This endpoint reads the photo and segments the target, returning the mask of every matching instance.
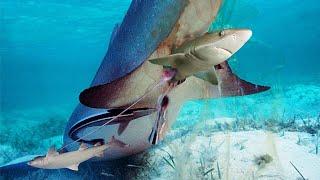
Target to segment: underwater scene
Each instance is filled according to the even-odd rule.
[[[316,0],[301,1],[297,0],[268,1],[234,0],[97,0],[87,1],[65,0],[22,1],[14,0],[1,0],[0,5],[0,150],[0,179],[211,179],[303,179],[320,180],[320,64],[319,60],[320,20],[320,2]]]

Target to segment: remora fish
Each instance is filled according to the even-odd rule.
[[[117,139],[113,136],[108,144],[101,145],[98,143],[94,146],[90,148],[89,148],[83,143],[82,143],[77,151],[68,152],[60,154],[54,147],[51,147],[47,153],[46,156],[39,156],[28,162],[28,165],[39,168],[46,169],[56,169],[67,168],[78,172],[78,168],[79,164],[90,159],[94,157],[103,157],[104,151],[109,148],[114,147],[118,147],[122,148],[130,146]]]
[[[96,156],[99,157],[103,156],[103,151],[107,149],[107,148],[111,146],[109,144],[99,145],[89,148],[86,147],[84,143],[82,143],[77,151],[63,153],[59,154],[54,147],[51,147],[46,155],[47,156],[40,156],[28,162],[28,165],[39,168],[46,169],[56,169],[67,168],[78,172],[78,168],[79,164],[92,158]]]

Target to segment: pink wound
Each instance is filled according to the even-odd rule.
[[[163,69],[162,77],[164,81],[169,81],[174,78],[174,77],[176,74],[176,70],[172,69],[165,69],[164,71]]]

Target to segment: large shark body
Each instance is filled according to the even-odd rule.
[[[221,0],[205,0],[201,1],[191,0],[155,0],[151,1],[143,0],[138,1],[133,1],[122,23],[116,26],[110,41],[108,50],[91,84],[91,88],[106,84],[111,83],[112,87],[106,91],[96,92],[100,100],[108,103],[102,106],[91,104],[80,104],[73,113],[66,128],[64,139],[66,145],[80,138],[89,143],[91,140],[102,139],[106,140],[113,136],[130,145],[130,148],[122,149],[115,149],[111,148],[106,151],[104,159],[108,160],[122,157],[141,152],[152,145],[147,141],[157,115],[155,108],[158,96],[162,93],[163,88],[158,88],[127,112],[111,123],[103,127],[98,131],[88,136],[85,135],[90,133],[133,103],[144,94],[147,89],[159,80],[162,70],[162,66],[155,65],[147,61],[149,58],[153,58],[171,54],[172,49],[181,45],[186,41],[205,34],[217,14],[221,4]],[[171,103],[166,114],[169,120],[168,127],[172,124],[176,118],[179,109],[184,101],[188,99],[197,98],[203,94],[202,90],[195,94],[190,92],[190,86],[194,86],[194,82],[188,83],[186,82],[171,92],[170,99]],[[64,149],[68,151],[77,149],[78,145],[76,143]],[[102,98],[109,95],[113,96],[110,98]],[[183,98],[187,93],[189,97]]]
[[[153,85],[160,81],[163,67],[152,63],[147,59],[160,59],[173,53],[182,46],[202,37],[211,36],[206,34],[210,26],[216,17],[221,4],[221,0],[211,0],[145,1],[133,1],[128,12],[121,25],[117,26],[111,39],[108,51],[92,83],[90,88],[81,93],[80,100],[82,104],[78,106],[71,117],[65,132],[65,144],[69,144],[78,139],[87,142],[99,140],[106,140],[113,136],[130,145],[128,149],[110,148],[105,154],[104,160],[116,159],[143,151],[151,146],[148,138],[157,118],[156,106],[158,97],[168,88],[164,85],[156,89],[120,116],[116,116],[138,100]],[[181,106],[186,100],[208,98],[213,98],[251,94],[267,90],[269,87],[255,85],[242,80],[233,74],[227,62],[222,62],[215,67],[218,84],[216,85],[195,77],[188,77],[183,83],[172,89],[168,95],[170,101],[165,114],[167,121],[166,126],[160,136],[161,140],[176,118]],[[245,42],[251,35],[251,31],[243,30],[229,30],[224,32],[234,32],[232,36],[241,40],[241,36],[235,37],[239,34],[246,35]],[[66,147],[67,151],[77,149],[76,144],[75,147]]]
[[[101,126],[107,121],[115,117],[144,94],[147,89],[161,78],[162,66],[149,63],[148,58],[158,58],[170,55],[174,49],[180,46],[185,42],[204,35],[215,18],[221,5],[221,0],[133,0],[122,23],[116,25],[112,34],[107,52],[90,86],[94,88],[108,84],[112,84],[107,91],[94,91],[100,100],[89,103],[80,104],[76,107],[69,120],[65,130],[63,151],[74,151],[78,149],[80,144],[76,142],[81,137],[81,142],[90,143],[106,140],[115,137],[125,143],[131,145],[127,148],[109,148],[104,152],[104,156],[95,160],[110,160],[120,158],[144,151],[151,146],[148,138],[157,118],[156,103],[157,98],[162,94],[163,88],[157,89],[132,108],[121,115],[105,126]],[[185,101],[190,99],[213,98],[251,94],[267,90],[268,87],[251,84],[238,78],[232,71],[226,61],[214,67],[219,85],[214,85],[195,77],[187,78],[182,84],[171,90],[168,96],[171,102],[166,109],[167,130],[175,120],[181,106]],[[10,175],[16,167],[20,167],[23,175],[33,168],[22,164],[0,168],[1,173]],[[53,171],[42,170],[51,174]]]

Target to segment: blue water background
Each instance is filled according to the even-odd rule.
[[[1,87],[0,92],[1,96],[0,139],[1,143],[6,142],[3,129],[19,125],[23,126],[38,122],[56,122],[57,117],[64,119],[62,123],[47,130],[54,132],[50,136],[62,135],[63,127],[73,109],[78,103],[78,95],[83,89],[88,87],[95,74],[106,51],[111,33],[115,24],[121,22],[131,1],[127,0],[106,0],[78,1],[72,0],[60,1],[56,0],[32,1],[2,0],[0,4],[0,44],[1,66],[0,73]],[[320,3],[316,0],[301,1],[297,0],[269,1],[231,0],[226,2],[216,22],[212,25],[211,30],[231,27],[252,29],[254,37],[229,61],[235,73],[245,80],[259,84],[271,86],[272,90],[260,94],[243,97],[235,97],[202,101],[191,101],[186,103],[182,110],[175,127],[188,123],[193,124],[203,115],[202,111],[206,109],[208,118],[221,117],[234,117],[238,116],[254,118],[258,121],[264,119],[279,117],[288,118],[298,114],[304,118],[309,117],[313,118],[318,116],[320,112],[320,65],[319,60],[320,18]],[[25,141],[30,136],[26,135],[18,141]],[[24,152],[25,155],[34,151]],[[59,130],[53,129],[59,125]],[[44,146],[50,146],[49,142]]]
[[[108,40],[112,31],[114,24],[120,22],[129,5],[130,0],[86,1],[12,1],[5,0],[0,2],[1,14],[0,52],[1,56],[1,111],[50,105],[69,104],[77,104],[77,97],[80,91],[89,85],[106,51]],[[238,27],[251,28],[253,32],[253,38],[236,56],[236,62],[232,65],[239,76],[247,80],[272,86],[280,82],[282,86],[289,86],[289,84],[310,82],[319,84],[320,80],[318,55],[320,34],[320,24],[318,20],[320,13],[319,2],[315,0],[303,1],[294,0],[278,1],[238,1],[227,1],[228,7],[223,18],[222,27]]]

